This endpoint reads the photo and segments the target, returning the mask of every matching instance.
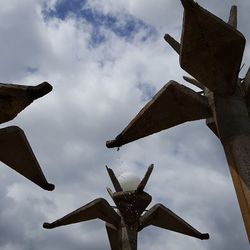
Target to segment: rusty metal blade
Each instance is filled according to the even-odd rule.
[[[153,170],[154,166],[152,163],[148,168],[148,169],[144,177],[140,183],[137,188],[137,192],[142,192],[144,189]]]
[[[110,177],[111,180],[116,191],[117,192],[123,191],[123,190],[120,184],[113,171],[110,167],[109,169],[106,165],[106,168]]]
[[[118,226],[120,222],[121,218],[120,217],[109,204],[106,200],[102,198],[98,198],[89,203],[82,207],[57,220],[52,223],[44,223],[43,226],[45,228],[50,229],[61,226],[80,222],[96,219],[98,218],[106,222],[113,224],[114,226]]]
[[[11,120],[16,117],[18,113],[22,111],[24,109],[36,99],[41,97],[45,95],[51,91],[52,87],[49,83],[45,82],[35,86],[31,86],[12,84],[8,84],[0,83],[0,123],[3,123]]]
[[[52,191],[54,189],[54,185],[47,182],[47,181],[32,150],[24,133],[19,127],[14,126],[10,126],[2,129],[0,129],[0,160],[7,165],[31,181],[35,183],[44,189]]]
[[[117,136],[115,140],[106,142],[107,147],[117,147],[160,131],[177,125],[185,122],[207,118],[211,116],[207,98],[184,86],[173,81],[168,82],[153,98],[137,115],[121,133]]]
[[[181,67],[209,89],[218,94],[231,94],[234,92],[243,54],[245,46],[245,39],[243,35],[229,24],[226,23],[211,13],[196,4],[191,7],[188,5],[184,4],[184,18],[181,42],[180,61]]]
[[[205,239],[209,239],[209,234],[205,234],[201,233],[198,231],[185,221],[170,210],[163,205],[161,204],[156,204],[140,218],[140,225],[141,229],[150,225],[152,225],[169,230],[194,237],[204,240]]]
[[[110,244],[111,250],[118,250],[119,248],[119,234],[117,229],[112,224],[106,223],[106,229],[108,236]]]

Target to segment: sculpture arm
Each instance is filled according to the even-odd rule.
[[[35,86],[31,86],[12,84],[6,84],[0,83],[0,123],[3,123],[11,120],[16,117],[18,113],[19,113],[29,105],[36,99],[40,98],[48,93],[52,90],[52,86],[49,83],[45,82]]]
[[[122,132],[117,136],[115,140],[106,142],[107,147],[117,147],[160,131],[166,129],[170,128],[182,123],[207,118],[211,116],[207,98],[199,94],[183,85],[173,81],[166,84],[140,112],[136,116]]]
[[[50,191],[54,189],[54,185],[47,182],[47,181],[34,154],[24,133],[23,130],[16,126],[12,126],[0,129],[0,161],[1,161],[31,181],[35,183],[41,187],[46,190],[50,190]]]
[[[49,229],[61,226],[80,222],[85,221],[96,219],[98,218],[104,221],[112,224],[116,227],[120,222],[121,218],[120,217],[113,209],[106,200],[102,198],[98,198],[80,208],[57,220],[52,223],[45,223],[44,222],[43,227]]]
[[[142,229],[147,226],[152,225],[169,230],[177,232],[183,234],[201,239],[207,239],[209,238],[209,234],[203,234],[198,231],[170,210],[161,204],[156,204],[140,218],[140,229]]]

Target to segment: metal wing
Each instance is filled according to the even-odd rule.
[[[38,185],[43,188],[50,191],[54,189],[54,185],[47,182],[47,181],[32,150],[24,133],[23,130],[18,127],[14,126],[10,126],[2,129],[0,129],[0,161],[1,161],[22,175]]]
[[[184,7],[184,18],[181,42],[180,60],[180,64],[182,68],[212,91],[218,94],[231,94],[235,90],[236,84],[245,45],[245,39],[243,35],[228,23],[226,23],[191,0],[181,0]],[[236,22],[232,20],[231,22]]]
[[[49,83],[45,82],[35,86],[31,86],[11,84],[6,84],[0,83],[0,123],[3,123],[11,120],[16,117],[19,112],[20,112],[30,104],[36,99],[45,95],[51,91],[52,87]]]
[[[169,81],[153,98],[137,115],[121,133],[117,136],[115,140],[106,142],[107,147],[117,147],[160,131],[177,125],[185,122],[207,118],[211,116],[207,98],[184,86],[174,81]]]
[[[203,234],[198,231],[178,216],[170,210],[161,204],[156,204],[140,218],[140,229],[142,229],[147,226],[152,225],[169,230],[201,239],[208,239],[210,235],[206,234]]]
[[[119,225],[121,219],[120,217],[109,204],[106,200],[102,198],[98,198],[89,203],[82,207],[57,220],[52,223],[45,223],[44,222],[43,227],[49,229],[61,226],[80,222],[85,221],[96,219],[98,218],[115,226]]]
[[[111,248],[111,250],[118,250],[119,248],[119,236],[118,231],[112,224],[106,223],[106,229],[108,236]]]

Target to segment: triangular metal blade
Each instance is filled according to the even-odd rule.
[[[112,225],[113,224],[106,223],[106,229],[108,236],[110,244],[111,250],[118,250],[119,248],[119,234],[117,228]]]
[[[184,86],[173,81],[168,82],[137,115],[121,133],[117,136],[115,140],[106,142],[107,147],[117,147],[160,131],[169,128],[173,127],[184,122],[197,120],[207,118],[211,116],[207,98]]]
[[[148,168],[148,169],[144,177],[140,183],[137,188],[137,192],[142,192],[144,189],[153,170],[154,166],[152,163]]]
[[[114,226],[118,226],[121,220],[121,218],[114,210],[105,199],[101,198],[98,198],[89,203],[82,207],[57,220],[52,223],[44,223],[43,226],[45,228],[50,229],[61,226],[80,222],[96,219],[98,218],[106,222],[113,224]]]
[[[240,32],[211,13],[201,7],[197,4],[189,4],[190,1],[184,1],[184,18],[181,42],[180,61],[181,67],[209,89],[218,94],[232,94],[235,89],[238,75],[245,46],[245,38]]]
[[[228,24],[229,24],[234,28],[236,29],[237,27],[237,6],[233,5],[231,8],[229,17]]]
[[[1,161],[22,175],[38,185],[43,188],[50,191],[54,189],[54,185],[47,182],[47,181],[34,154],[23,131],[18,127],[14,126],[10,126],[2,129],[0,129],[0,161]]]
[[[140,218],[140,229],[142,229],[145,227],[152,225],[169,230],[194,237],[204,240],[205,239],[209,239],[209,234],[203,234],[198,231],[181,218],[174,213],[170,210],[161,204],[156,204]]]
[[[3,123],[11,120],[16,117],[19,112],[20,112],[24,109],[36,99],[41,97],[45,95],[51,91],[52,87],[49,83],[45,82],[35,86],[31,86],[12,84],[6,84],[0,83],[0,123]]]
[[[116,191],[117,192],[123,191],[123,190],[120,184],[113,171],[110,167],[109,169],[106,165],[106,168],[110,177],[111,180]]]

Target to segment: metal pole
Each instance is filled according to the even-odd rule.
[[[220,139],[224,148],[229,167],[236,192],[242,215],[249,240],[250,238],[250,122],[247,107],[245,101],[241,95],[233,96],[212,96],[210,92],[208,95],[211,107],[212,107],[213,113]]]
[[[135,227],[126,225],[123,224],[120,229],[120,250],[137,250],[137,230]]]

